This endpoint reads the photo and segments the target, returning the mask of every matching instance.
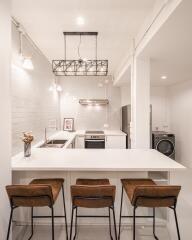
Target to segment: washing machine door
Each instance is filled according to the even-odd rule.
[[[156,150],[157,150],[167,156],[170,156],[174,153],[175,149],[174,151],[175,146],[174,148],[174,143],[171,141],[167,139],[163,139],[159,141],[156,146]]]

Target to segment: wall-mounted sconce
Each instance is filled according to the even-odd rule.
[[[54,92],[52,91],[61,92],[62,90],[62,88],[56,81],[55,79],[54,81],[51,86],[50,85],[49,91],[51,91]]]
[[[19,36],[20,46],[19,53],[22,65],[23,68],[27,70],[33,70],[34,68],[33,61],[32,63],[32,58],[30,57],[26,57],[23,53],[23,35],[25,35],[24,31],[21,28],[19,23],[17,27],[17,28],[19,32]]]
[[[33,63],[30,57],[24,57],[23,61],[23,65],[22,65],[24,69],[31,70],[35,69],[34,68]]]

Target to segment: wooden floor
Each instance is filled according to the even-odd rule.
[[[76,239],[79,240],[110,240],[108,229],[107,227],[100,226],[80,226],[78,229],[78,235]],[[49,226],[41,226],[37,225],[39,226],[35,226],[35,231],[34,235],[33,240],[51,240],[51,227]],[[13,240],[27,240],[30,234],[30,227],[16,226],[14,227],[13,236]],[[136,239],[139,240],[152,240],[154,239],[152,233],[152,228],[147,226],[145,227],[141,226],[137,227],[136,235]],[[157,235],[159,239],[166,240],[170,240],[168,232],[166,228],[162,226],[163,227],[157,227],[156,230]],[[63,226],[55,226],[55,240],[64,240],[66,239],[65,234],[65,230]],[[121,240],[132,240],[132,231],[131,227],[125,227],[122,229]]]

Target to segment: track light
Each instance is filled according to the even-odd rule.
[[[31,59],[32,58],[26,57],[24,57],[23,64],[23,68],[29,70],[33,70],[34,68],[33,63]]]
[[[19,54],[22,65],[23,68],[27,70],[33,70],[34,68],[33,63],[31,57],[26,57],[23,53],[23,35],[25,35],[25,34],[20,25],[18,25],[19,36],[20,44]]]

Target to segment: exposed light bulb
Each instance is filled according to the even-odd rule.
[[[56,89],[59,93],[60,92],[62,91],[62,87],[59,85],[57,85]]]
[[[84,71],[83,67],[80,67],[79,70],[79,72],[83,72]]]
[[[167,76],[163,75],[165,76],[161,76],[161,79],[166,80],[167,78]]]
[[[31,58],[24,58],[23,63],[23,68],[29,70],[33,70],[34,68]]]

